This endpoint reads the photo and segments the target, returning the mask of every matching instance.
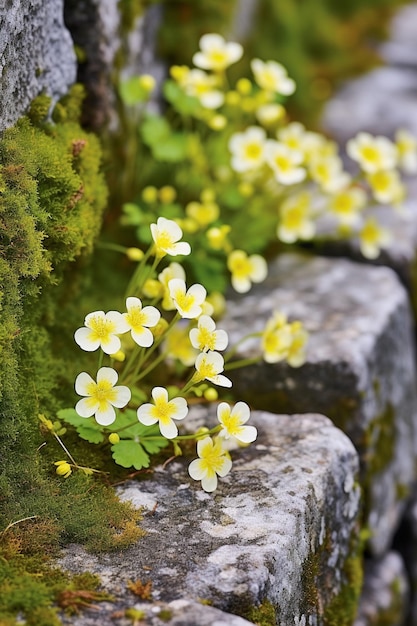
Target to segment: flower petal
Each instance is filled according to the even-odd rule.
[[[91,337],[93,333],[89,328],[83,327],[75,330],[74,338],[76,342],[83,350],[88,351],[95,351],[100,345],[100,340],[96,339],[92,340]]]
[[[116,420],[116,415],[115,411],[113,407],[109,402],[105,409],[101,411],[97,410],[95,414],[95,418],[98,424],[105,426],[112,424]]]
[[[194,459],[190,464],[188,468],[188,471],[191,477],[195,480],[200,480],[204,477],[206,473],[206,469],[202,466],[201,459]]]
[[[131,335],[136,344],[142,347],[150,347],[154,340],[152,332],[148,328],[142,327],[143,328],[136,329],[131,331]]]
[[[222,465],[218,468],[216,468],[216,471],[219,476],[222,477],[226,476],[230,471],[232,466],[232,462],[229,457],[224,456],[223,458],[219,459],[219,463]]]
[[[236,439],[237,439],[243,443],[251,443],[256,440],[257,436],[257,430],[255,427],[251,426],[242,426],[239,430],[238,434],[234,435]]]
[[[119,338],[115,335],[109,335],[109,336],[101,340],[101,347],[104,352],[109,355],[114,354],[121,349],[121,342]]]
[[[130,389],[126,386],[121,385],[114,388],[113,391],[115,395],[114,399],[112,401],[113,406],[118,408],[122,408],[127,405],[131,398],[131,393]]]
[[[180,420],[184,419],[188,413],[188,406],[185,398],[181,397],[171,399],[170,404],[174,405],[176,409],[176,412],[172,419]]]
[[[176,437],[178,434],[178,429],[173,420],[169,419],[164,421],[159,421],[159,426],[161,434],[168,439],[172,439]]]
[[[168,394],[167,390],[163,387],[154,387],[152,390],[151,395],[155,402],[168,402]]]
[[[211,473],[212,472],[209,473],[203,477],[201,481],[202,488],[207,492],[212,492],[216,490],[218,481],[217,476],[215,472]]]
[[[99,404],[97,400],[90,398],[83,398],[76,403],[75,409],[79,416],[86,418],[94,415],[98,408]]]
[[[110,383],[113,386],[117,383],[118,379],[118,375],[116,371],[112,368],[106,367],[102,367],[98,370],[97,375],[97,383],[105,381]]]
[[[85,396],[89,396],[91,393],[91,384],[95,385],[95,382],[89,374],[85,372],[81,372],[76,378],[75,383],[75,390],[78,395]]]

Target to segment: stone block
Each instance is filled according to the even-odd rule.
[[[115,597],[114,605],[100,608],[85,622],[83,617],[71,617],[71,626],[110,626],[112,613],[121,614],[139,600],[126,588],[127,581],[151,581],[152,603],[186,601],[199,602],[242,617],[256,623],[261,615],[267,614],[270,623],[286,626],[329,623],[325,620],[343,611],[353,619],[361,581],[361,559],[358,536],[358,519],[360,508],[360,490],[357,483],[358,457],[350,440],[323,415],[276,415],[256,411],[250,420],[258,429],[258,440],[249,447],[233,451],[233,471],[220,481],[218,490],[212,494],[205,493],[188,475],[186,462],[183,458],[156,468],[153,474],[138,482],[129,481],[119,488],[119,496],[145,508],[142,526],[147,533],[137,544],[120,553],[92,555],[75,545],[68,547],[59,565],[72,571],[88,570],[99,574],[104,588]],[[207,422],[207,409],[195,408],[194,423]],[[219,625],[244,626],[230,616],[219,616]],[[192,623],[167,620],[168,626]]]
[[[372,626],[376,624],[386,624],[390,626],[403,626],[406,622],[409,606],[409,584],[406,570],[401,556],[397,552],[391,551],[380,559],[368,561],[365,566],[365,573],[364,584],[358,614],[353,626]]]
[[[67,92],[69,87],[76,79],[76,61],[72,40],[63,20],[63,0],[31,0],[29,3],[23,0],[7,0],[0,9],[1,34],[0,39],[0,131],[11,126],[24,114],[33,99],[42,92],[52,97],[54,102]]]
[[[233,381],[236,396],[246,400],[255,408],[277,412],[318,412],[328,415],[353,441],[361,457],[361,478],[366,497],[366,519],[372,534],[369,544],[374,554],[382,554],[389,546],[403,510],[407,495],[416,476],[417,428],[417,401],[413,327],[407,294],[392,269],[358,264],[348,260],[317,257],[313,258],[290,254],[283,255],[271,265],[268,279],[248,294],[229,303],[228,312],[221,325],[229,332],[231,346],[247,333],[262,331],[273,310],[282,310],[292,319],[300,319],[310,333],[306,364],[299,368],[292,368],[285,363],[268,364],[262,361],[254,365],[228,372]],[[238,358],[250,358],[259,353],[259,340],[253,338],[241,346]]]

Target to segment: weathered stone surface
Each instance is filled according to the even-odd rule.
[[[278,625],[289,626],[300,623],[322,624],[324,614],[335,598],[343,602],[344,593],[359,584],[352,573],[360,569],[360,556],[356,554],[359,505],[359,490],[357,484],[358,457],[349,439],[323,415],[276,415],[255,412],[251,418],[259,433],[257,442],[248,448],[233,451],[233,471],[220,482],[218,490],[213,494],[205,493],[190,479],[183,459],[158,468],[151,477],[140,482],[127,482],[120,490],[121,496],[147,509],[142,524],[148,534],[136,545],[121,553],[93,556],[76,546],[70,546],[60,564],[73,571],[89,570],[100,574],[105,589],[116,597],[112,607],[103,606],[85,622],[83,617],[71,618],[71,624],[78,626],[115,624],[110,615],[134,605],[137,600],[125,587],[128,580],[152,581],[152,602],[183,600],[207,601],[219,610],[245,615],[250,608],[266,602]],[[202,419],[207,422],[206,409],[195,409],[195,423]],[[234,624],[229,617],[218,624]]]
[[[280,412],[309,412],[313,410],[326,414],[350,436],[360,454],[362,463],[362,482],[366,493],[368,525],[372,531],[370,546],[374,553],[381,554],[388,548],[404,507],[405,498],[414,480],[417,445],[416,419],[417,405],[415,377],[414,338],[407,294],[393,271],[388,268],[360,265],[347,260],[283,255],[270,268],[269,279],[245,296],[229,304],[228,314],[221,325],[228,330],[232,345],[247,332],[262,331],[273,310],[283,310],[293,319],[301,319],[311,333],[306,364],[297,370],[283,363],[269,364],[263,362],[228,373],[234,381],[234,390],[256,408]],[[245,358],[259,353],[259,340],[253,339],[242,345],[239,356]]]
[[[5,0],[0,9],[0,131],[12,125],[19,117],[24,114],[30,103],[36,96],[43,92],[52,97],[54,101],[66,93],[76,77],[76,61],[71,38],[63,22],[63,0]]]
[[[371,626],[377,624],[385,624],[391,626],[403,626],[408,613],[409,591],[409,586],[407,574],[402,558],[397,552],[391,551],[379,560],[372,560],[365,564],[365,580],[357,618],[353,626]]]

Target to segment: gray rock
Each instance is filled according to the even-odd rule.
[[[372,626],[376,624],[386,624],[390,626],[403,626],[408,613],[409,591],[409,584],[406,570],[402,558],[397,552],[391,551],[379,560],[368,561],[365,566],[365,579],[358,614],[353,626]]]
[[[353,441],[361,457],[362,481],[366,497],[367,522],[372,532],[370,547],[375,554],[382,554],[389,546],[403,510],[407,494],[416,476],[417,428],[417,401],[415,377],[414,337],[407,294],[393,271],[388,268],[361,265],[347,260],[283,255],[270,268],[269,278],[249,294],[230,303],[222,325],[229,333],[231,346],[248,332],[262,331],[273,310],[280,310],[303,322],[310,334],[306,363],[300,368],[292,368],[285,363],[268,364],[262,361],[254,365],[228,372],[234,383],[235,393],[250,402],[254,408],[279,412],[309,412],[313,410],[328,415]],[[247,358],[259,354],[259,340],[254,339],[242,344],[238,357]]]
[[[0,10],[0,131],[12,126],[20,116],[24,114],[32,100],[43,91],[55,101],[67,92],[69,87],[76,80],[76,61],[71,38],[63,22],[63,0],[32,0],[28,3],[23,0],[6,0]]]
[[[183,600],[208,603],[222,611],[239,614],[257,622],[251,610],[261,605],[269,612],[271,622],[286,626],[297,624],[322,624],[326,612],[335,601],[343,602],[345,592],[351,594],[357,582],[352,572],[361,564],[358,542],[359,489],[357,485],[358,458],[353,446],[347,437],[322,415],[277,415],[255,412],[250,420],[258,427],[258,441],[248,448],[234,451],[232,472],[220,482],[218,490],[212,494],[205,493],[188,475],[184,458],[157,469],[150,478],[139,482],[128,481],[119,491],[121,497],[146,508],[142,524],[148,535],[124,552],[92,556],[74,544],[67,549],[59,565],[76,572],[87,570],[100,574],[104,588],[117,598],[111,608],[105,605],[84,621],[84,617],[70,618],[73,626],[112,625],[111,615],[134,605],[135,597],[125,588],[128,580],[152,581],[152,603]],[[195,423],[207,418],[206,409],[194,410]],[[223,616],[218,623],[239,625]],[[167,621],[172,625],[192,622]]]

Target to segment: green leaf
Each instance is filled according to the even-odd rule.
[[[115,462],[125,468],[133,467],[138,470],[149,467],[150,460],[148,455],[140,444],[131,440],[121,440],[119,443],[115,444],[111,447],[112,452],[112,456]]]
[[[183,115],[192,115],[201,108],[201,104],[197,98],[185,94],[181,88],[176,82],[168,80],[164,83],[163,92],[166,100],[170,102],[179,113]]]
[[[171,135],[171,127],[166,119],[162,117],[153,115],[148,115],[145,119],[140,127],[140,132],[145,144],[151,147],[161,142],[167,140],[165,139]]]
[[[142,224],[144,221],[145,217],[141,207],[133,203],[125,203],[122,207],[123,214],[120,219],[121,225],[131,225],[136,226]]]
[[[153,155],[157,160],[169,162],[179,162],[183,160],[187,157],[188,147],[188,139],[186,133],[172,133],[171,135],[166,137],[161,141],[152,145],[151,147]]]
[[[57,414],[58,418],[74,426],[80,437],[92,443],[101,443],[105,438],[102,432],[102,426],[95,421],[94,417],[86,418],[80,417],[74,408],[73,408],[59,410]]]
[[[149,98],[149,91],[143,87],[140,83],[139,77],[135,76],[121,82],[119,86],[119,93],[121,98],[124,103],[130,106],[143,102],[146,102]]]
[[[162,449],[168,446],[169,442],[168,440],[161,436],[161,439],[146,439],[146,437],[141,437],[141,444],[149,454],[156,454]]]

